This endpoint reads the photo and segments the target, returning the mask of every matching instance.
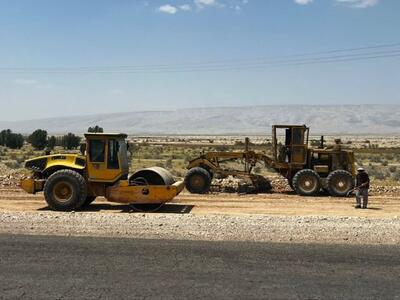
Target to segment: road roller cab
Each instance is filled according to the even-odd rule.
[[[143,169],[129,175],[128,145],[126,141],[127,135],[123,134],[103,133],[85,133],[86,143],[81,148],[81,155],[75,154],[59,154],[43,156],[26,161],[25,167],[33,171],[31,178],[23,179],[20,186],[28,193],[33,193],[44,191],[45,200],[53,210],[76,210],[93,202],[96,197],[103,196],[108,200],[114,202],[134,204],[139,209],[152,210],[171,200],[185,187],[182,181],[176,183],[170,172],[162,168],[156,167]]]

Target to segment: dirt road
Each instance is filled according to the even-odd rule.
[[[186,192],[183,192],[169,204],[162,208],[159,212],[178,212],[182,209],[193,214],[218,214],[235,215],[258,214],[282,216],[347,216],[370,217],[382,218],[400,216],[400,195],[372,195],[370,198],[370,205],[368,210],[358,210],[354,209],[354,198],[337,198],[324,196],[318,197],[302,197],[292,194],[269,194],[249,195],[227,194],[194,195]],[[47,206],[42,193],[35,195],[31,195],[27,194],[18,188],[4,188],[0,190],[0,211],[16,211],[29,212],[45,210]],[[102,213],[115,213],[130,210],[129,206],[107,202],[104,198],[99,198],[86,210],[91,211],[98,211]]]
[[[133,210],[130,206],[106,202],[104,198],[99,198],[90,206],[77,212],[57,212],[49,211],[42,194],[29,195],[16,188],[0,189],[0,233],[23,234],[97,236],[163,239],[234,241],[284,242],[297,243],[323,243],[370,244],[400,244],[400,199],[396,196],[372,196],[369,210],[355,210],[352,198],[302,197],[290,194],[248,195],[227,194],[193,195],[184,192],[172,202],[164,206],[156,213],[141,213]]]

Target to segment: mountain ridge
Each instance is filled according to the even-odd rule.
[[[269,133],[272,124],[305,124],[311,127],[311,134],[380,134],[387,135],[400,133],[400,105],[258,105],[256,106],[217,107],[191,108],[185,108],[167,111],[162,110],[156,111],[139,111],[115,113],[108,113],[32,120],[10,121],[0,121],[0,129],[11,129],[16,132],[29,133],[38,128],[44,129],[53,134],[62,134],[67,132],[82,133],[90,126],[99,125],[109,132],[125,132],[129,134],[208,134],[212,135],[225,134],[262,134]]]

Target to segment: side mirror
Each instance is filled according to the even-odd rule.
[[[83,156],[85,155],[86,149],[86,143],[82,143],[80,146],[80,151]]]

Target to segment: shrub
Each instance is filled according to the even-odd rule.
[[[168,169],[172,168],[172,159],[170,158],[166,160],[165,167]]]
[[[374,178],[379,180],[383,180],[385,179],[385,175],[384,173],[380,171],[376,171],[374,175]]]
[[[161,162],[157,162],[156,165],[157,167],[161,167],[164,168],[164,164]]]
[[[48,138],[48,140],[47,145],[48,149],[53,150],[56,145],[57,140],[55,136],[52,136]]]
[[[12,169],[16,169],[20,168],[20,164],[16,161],[8,161],[4,163],[7,167]]]
[[[68,133],[68,134],[63,136],[62,141],[62,145],[64,148],[69,150],[77,148],[80,144],[81,137],[75,135],[72,133]]]
[[[400,181],[400,171],[396,171],[392,176],[396,181]]]
[[[104,132],[103,128],[97,125],[93,126],[95,127],[90,127],[88,128],[88,132],[97,133],[102,133]]]
[[[394,155],[392,154],[388,154],[384,157],[388,160],[391,161],[394,159]]]

